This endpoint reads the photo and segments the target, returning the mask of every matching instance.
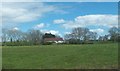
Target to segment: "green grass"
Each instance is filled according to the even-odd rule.
[[[118,47],[117,43],[111,43],[107,44],[94,44],[76,45],[49,45],[31,46],[6,46],[2,47],[3,55],[3,61],[2,59],[3,64],[3,68],[6,69],[61,69],[59,68],[66,69],[95,69],[100,68],[98,69],[103,69],[107,68],[108,69],[117,68],[118,64]]]

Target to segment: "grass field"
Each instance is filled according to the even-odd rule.
[[[117,43],[109,43],[105,44],[94,44],[76,45],[49,45],[31,46],[6,46],[2,47],[3,55],[3,61],[2,59],[3,64],[3,68],[6,69],[61,69],[59,68],[66,69],[95,69],[100,68],[98,69],[103,69],[107,68],[108,69],[117,68],[118,64],[118,47]]]

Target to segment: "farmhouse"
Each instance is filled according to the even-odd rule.
[[[63,38],[59,38],[55,37],[56,38],[44,38],[44,42],[46,43],[47,42],[59,43],[63,43],[64,42]]]

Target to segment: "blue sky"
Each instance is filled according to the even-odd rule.
[[[18,3],[14,2],[16,3],[3,3],[3,27],[5,27],[13,29],[18,29],[23,31],[27,31],[29,29],[37,29],[42,31],[43,32],[50,32],[57,35],[64,36],[64,34],[68,33],[70,32],[72,28],[81,27],[86,27],[90,29],[90,31],[96,32],[100,35],[105,35],[110,27],[117,26],[117,21],[118,7],[118,3],[116,2],[50,2],[40,3],[42,2],[36,3],[20,3],[22,2]]]

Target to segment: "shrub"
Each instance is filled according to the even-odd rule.
[[[55,42],[44,42],[43,45],[50,45],[54,43]]]

